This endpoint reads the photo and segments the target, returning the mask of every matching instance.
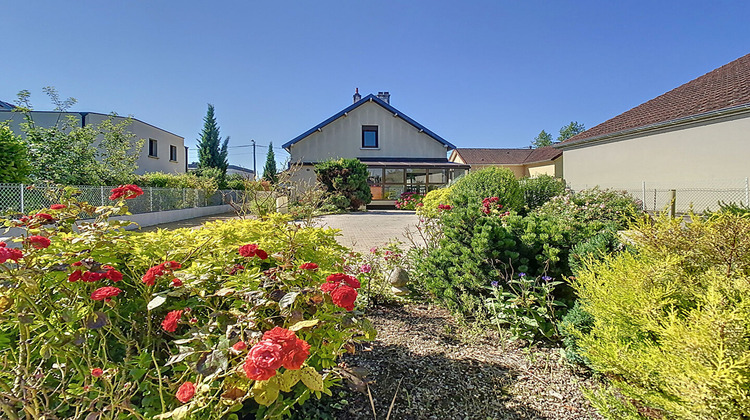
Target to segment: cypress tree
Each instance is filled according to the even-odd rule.
[[[229,136],[222,142],[220,135],[220,131],[214,113],[214,106],[209,103],[207,113],[204,119],[204,125],[197,145],[199,158],[198,167],[199,170],[214,168],[218,169],[220,173],[218,181],[221,187],[223,183],[228,165],[228,146]]]
[[[278,179],[277,170],[274,151],[273,150],[272,142],[270,142],[268,147],[268,151],[263,173],[263,179],[276,183]]]

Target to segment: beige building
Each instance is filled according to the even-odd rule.
[[[573,190],[596,186],[637,190],[646,185],[664,188],[709,188],[732,180],[739,184],[750,175],[750,58],[750,54],[740,58],[554,146],[563,152],[563,175]]]
[[[325,160],[340,158],[356,158],[367,165],[370,174],[368,179],[373,197],[373,204],[392,204],[402,192],[417,192],[422,193],[445,186],[451,180],[463,174],[469,165],[448,162],[447,153],[456,147],[390,105],[390,93],[381,91],[377,96],[371,94],[363,98],[357,92],[354,96],[354,103],[346,108],[283,145],[290,154],[292,164],[302,165],[296,176],[296,181],[311,182],[315,181],[314,165]]]
[[[472,171],[487,167],[503,167],[512,171],[517,178],[534,177],[541,175],[547,175],[561,177],[562,171],[562,152],[551,147],[543,147],[535,149],[526,148],[522,149],[514,148],[458,148],[452,151],[449,160],[453,162],[470,165]]]
[[[130,118],[131,123],[126,130],[134,134],[136,138],[145,140],[139,157],[137,161],[138,168],[135,173],[140,174],[147,172],[182,173],[187,172],[187,149],[184,145],[184,138],[134,118]],[[97,125],[110,117],[116,125],[127,118],[92,112],[69,112],[31,111],[31,116],[37,126],[50,127],[61,124],[62,121],[72,116],[80,126]],[[12,111],[13,106],[4,102],[0,102],[0,121],[8,121],[12,130],[17,133],[21,133],[19,124],[24,122],[24,114]]]

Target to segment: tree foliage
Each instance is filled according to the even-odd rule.
[[[343,159],[329,160],[315,165],[315,170],[318,181],[325,186],[329,194],[329,201],[337,207],[344,209],[354,210],[358,209],[361,205],[367,204],[371,202],[372,196],[367,180],[368,175],[367,166],[357,159]]]
[[[25,122],[20,124],[32,168],[30,175],[33,180],[46,180],[69,185],[101,185],[124,184],[131,182],[137,167],[137,162],[144,140],[127,131],[132,122],[131,118],[124,118],[117,122],[114,114],[98,124],[83,125],[79,116],[63,114],[77,101],[73,98],[61,100],[54,87],[45,87],[44,91],[55,105],[55,111],[60,113],[55,124],[45,127],[35,124],[29,92],[25,90],[18,93],[19,112],[23,112]]]
[[[534,139],[532,142],[532,146],[535,148],[538,148],[552,145],[553,141],[552,135],[548,133],[543,129]]]
[[[208,104],[207,114],[204,118],[204,125],[197,145],[199,158],[198,167],[199,171],[210,168],[217,168],[220,172],[219,184],[223,184],[223,180],[225,176],[228,165],[228,148],[229,136],[222,141],[220,134],[220,130],[215,117],[214,107],[212,104]]]
[[[568,125],[561,127],[557,141],[561,142],[570,138],[584,131],[585,131],[585,125],[581,124],[576,121],[571,121]]]
[[[268,147],[268,151],[264,168],[263,175],[263,179],[267,180],[275,184],[278,180],[277,170],[275,156],[273,149],[273,145],[271,141]]]
[[[6,123],[0,123],[0,183],[18,183],[26,181],[27,177],[30,173],[32,169],[28,159],[28,151],[20,136],[15,135]]]

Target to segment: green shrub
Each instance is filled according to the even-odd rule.
[[[226,174],[226,188],[228,189],[242,191],[240,190],[245,190],[247,181],[250,181],[250,178],[238,173]]]
[[[436,218],[442,211],[437,207],[440,205],[451,205],[449,197],[452,186],[448,187],[440,188],[427,193],[422,200],[422,206],[420,206],[416,209],[416,213],[422,218]]]
[[[93,418],[105,412],[112,418],[148,418],[235,419],[239,416],[280,418],[313,396],[331,395],[330,387],[337,380],[331,371],[347,343],[356,338],[373,338],[374,331],[358,311],[344,308],[352,302],[323,287],[327,275],[343,271],[341,262],[348,250],[335,243],[335,230],[299,227],[286,216],[275,214],[264,220],[233,220],[206,224],[200,229],[160,230],[146,233],[124,232],[121,228],[130,222],[107,219],[127,211],[124,200],[115,201],[115,207],[95,207],[75,201],[76,190],[67,188],[56,207],[26,218],[6,221],[6,225],[26,229],[25,237],[16,239],[23,257],[0,244],[0,355],[5,367],[0,373],[0,409],[7,418]],[[253,359],[248,352],[275,326],[297,336],[289,345],[298,357],[283,361],[283,367],[267,367],[271,377],[251,379],[244,366]],[[284,341],[272,341],[268,351],[277,360],[286,351]],[[81,212],[97,220],[91,222],[76,221]],[[304,350],[303,342],[309,344],[309,356]],[[318,266],[301,266],[313,262]]]
[[[15,135],[10,129],[7,123],[0,123],[0,183],[20,183],[25,182],[32,169],[29,161],[27,149],[20,136]]]
[[[611,389],[600,392],[589,392],[593,402],[608,418],[663,418],[667,419],[746,418],[750,412],[750,217],[720,212],[705,220],[695,218],[685,226],[678,220],[662,218],[653,223],[642,223],[628,236],[635,252],[620,253],[591,263],[578,273],[574,286],[579,294],[583,310],[593,316],[594,323],[590,333],[582,332],[578,345],[595,370],[611,378]]]
[[[149,172],[138,176],[135,183],[143,187],[167,188],[180,189],[200,189],[212,193],[218,189],[218,185],[215,179],[211,178],[200,177],[193,173],[185,173],[177,174],[158,172]]]
[[[565,315],[560,321],[558,329],[562,338],[563,348],[565,358],[570,362],[576,365],[590,367],[590,363],[586,357],[582,355],[578,342],[584,334],[589,334],[593,326],[594,320],[592,316],[584,310],[577,300],[574,305]]]
[[[367,181],[368,175],[367,166],[357,159],[339,159],[335,160],[329,160],[315,165],[315,171],[317,175],[317,180],[325,186],[331,198],[328,202],[342,209],[357,210],[360,206],[365,205],[370,203],[372,198],[371,192]]]
[[[499,197],[498,204],[503,206],[504,210],[520,210],[523,206],[523,195],[518,181],[513,173],[506,168],[488,167],[480,170],[471,172],[454,183],[449,194],[451,205],[463,207],[478,207],[484,198],[493,197]]]
[[[532,178],[525,178],[520,181],[520,185],[524,199],[524,208],[526,212],[533,210],[541,206],[552,198],[564,194],[566,189],[565,181],[561,178],[557,178],[547,175],[542,175]]]

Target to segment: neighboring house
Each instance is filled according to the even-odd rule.
[[[750,156],[750,53],[736,60],[619,115],[554,146],[563,151],[563,176],[574,189],[596,186],[622,188],[639,188],[643,182],[668,186],[674,185],[709,186],[719,180],[743,180],[750,175],[748,160]]]
[[[138,168],[135,174],[142,174],[147,172],[183,173],[187,172],[187,148],[184,144],[184,138],[139,120],[131,117],[131,122],[127,130],[135,135],[136,139],[145,139],[143,147],[137,162]],[[50,127],[59,124],[69,116],[74,117],[80,126],[97,125],[108,118],[112,118],[115,124],[128,118],[92,112],[65,112],[43,111],[30,111],[35,124],[44,127]],[[14,106],[0,101],[0,122],[10,121],[10,127],[14,132],[22,134],[19,124],[25,121],[23,113],[13,111]]]
[[[386,92],[361,97],[357,91],[354,96],[354,103],[297,137],[284,144],[283,148],[290,152],[292,164],[300,164],[300,169],[295,175],[295,181],[314,182],[315,176],[313,165],[326,160],[338,158],[357,158],[368,166],[370,187],[375,205],[391,204],[402,192],[416,192],[423,193],[444,186],[464,173],[470,166],[447,161],[447,153],[456,147],[390,105],[390,94]]]
[[[254,174],[252,169],[245,168],[237,165],[233,165],[229,164],[227,168],[227,174],[239,174],[246,178],[254,179],[253,173]],[[188,165],[188,171],[192,172],[197,170],[198,166],[198,162],[193,162]]]
[[[562,152],[550,146],[533,149],[499,148],[456,148],[449,157],[449,161],[471,165],[472,171],[487,167],[502,167],[512,170],[516,178],[533,177],[541,175],[547,175],[561,177],[562,171]]]

